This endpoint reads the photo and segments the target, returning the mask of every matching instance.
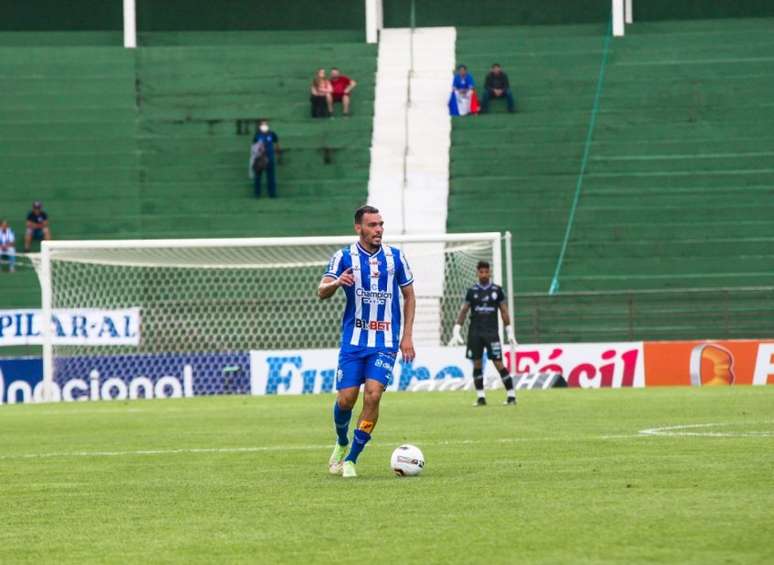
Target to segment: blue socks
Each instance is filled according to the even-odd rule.
[[[339,407],[338,402],[334,402],[334,421],[336,429],[338,445],[344,446],[348,444],[348,430],[352,412],[351,410],[343,410]]]
[[[358,457],[371,437],[372,435],[360,429],[356,429],[353,435],[353,441],[348,454],[344,460],[356,463]]]
[[[353,435],[353,441],[345,460],[356,463],[358,457],[371,437],[370,433],[374,427],[374,422],[362,420]],[[348,435],[349,424],[352,414],[352,410],[344,410],[339,407],[338,402],[335,402],[333,413],[338,445],[345,446],[349,444]]]

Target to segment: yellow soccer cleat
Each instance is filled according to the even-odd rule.
[[[332,474],[340,474],[342,471],[342,466],[344,458],[346,455],[348,446],[342,446],[337,443],[329,459],[328,466],[329,472]]]

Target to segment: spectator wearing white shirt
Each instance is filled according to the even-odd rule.
[[[15,238],[13,230],[8,225],[7,221],[3,220],[0,224],[0,264],[5,264],[6,262],[9,266],[9,272],[15,272]]]

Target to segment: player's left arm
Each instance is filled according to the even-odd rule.
[[[415,352],[413,342],[413,328],[415,316],[416,300],[413,284],[409,284],[401,287],[401,291],[404,303],[403,308],[403,316],[404,320],[403,333],[400,343],[400,350],[404,360],[410,362],[415,358]]]
[[[517,343],[515,336],[514,329],[511,323],[511,317],[507,305],[504,301],[500,303],[499,308],[506,334],[507,341],[515,345]]]
[[[278,164],[282,164],[282,159],[283,153],[282,149],[280,145],[279,138],[276,132],[271,132],[271,139],[273,144],[276,157]]]

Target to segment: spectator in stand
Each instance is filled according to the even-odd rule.
[[[509,80],[507,74],[503,72],[501,66],[495,62],[486,77],[484,92],[482,93],[481,108],[482,113],[488,113],[491,99],[496,98],[506,98],[508,112],[512,113],[515,112],[515,101],[509,84]]]
[[[449,102],[449,111],[451,116],[462,116],[470,114],[478,114],[479,110],[479,104],[475,89],[475,82],[472,76],[468,73],[466,65],[459,65],[453,79],[452,90],[451,96]]]
[[[254,189],[256,198],[260,197],[261,191],[261,179],[265,171],[267,177],[268,193],[270,198],[276,198],[276,182],[275,167],[281,155],[281,151],[277,134],[269,128],[268,121],[264,119],[259,122],[259,130],[254,137],[251,152],[250,172],[254,182]]]
[[[14,233],[5,219],[0,222],[0,264],[8,263],[9,267],[9,272],[15,272],[15,238]]]
[[[339,69],[335,67],[331,69],[330,77],[331,75],[330,82],[332,89],[332,96],[333,102],[341,102],[344,117],[349,115],[350,101],[350,92],[357,86],[357,82],[340,73]]]
[[[32,240],[41,241],[51,239],[48,217],[46,213],[42,208],[42,203],[39,201],[35,201],[31,210],[27,217],[25,239],[24,246],[25,252],[29,252],[31,247]]]
[[[333,89],[330,82],[327,78],[324,69],[319,69],[312,82],[311,89],[311,95],[310,99],[311,103],[311,113],[313,118],[323,118],[328,117],[332,114],[333,108]]]

